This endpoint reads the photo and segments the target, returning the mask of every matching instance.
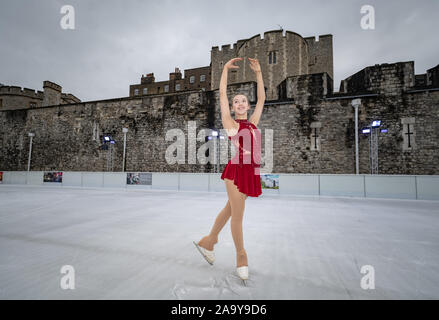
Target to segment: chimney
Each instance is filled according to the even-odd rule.
[[[145,78],[142,74],[141,83],[142,84],[147,84],[154,83],[155,81],[154,73],[148,73]]]
[[[172,73],[170,73],[170,75],[169,79],[172,80],[180,80],[182,79],[182,75],[179,69],[179,68],[176,67],[174,72]]]

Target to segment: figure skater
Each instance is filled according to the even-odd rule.
[[[235,95],[232,100],[232,108],[235,114],[235,119],[231,117],[227,93],[227,78],[229,69],[239,69],[234,63],[243,60],[243,58],[233,58],[225,64],[222,74],[219,88],[222,125],[236,148],[235,156],[227,164],[221,176],[225,183],[228,199],[227,203],[218,215],[209,235],[202,238],[198,243],[194,243],[204,257],[212,265],[215,259],[213,248],[218,241],[218,235],[231,216],[231,230],[236,250],[237,275],[243,280],[248,280],[248,260],[244,246],[242,224],[246,200],[248,196],[257,197],[262,194],[260,176],[261,133],[257,127],[261,116],[265,100],[265,93],[260,64],[257,59],[248,58],[251,69],[255,72],[257,80],[257,103],[254,111],[249,120],[247,120],[247,112],[250,108],[248,97],[242,94]]]

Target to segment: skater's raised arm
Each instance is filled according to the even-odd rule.
[[[265,97],[265,92],[262,74],[260,65],[258,60],[254,59],[248,58],[250,62],[250,66],[253,71],[255,72],[257,80],[257,103],[254,111],[252,115],[249,120],[252,123],[256,126],[258,126],[259,121],[262,114],[266,96]]]
[[[232,63],[239,61],[244,59],[242,58],[233,58],[227,62],[224,66],[223,71],[221,77],[219,90],[220,98],[221,115],[222,125],[229,135],[235,135],[239,129],[239,125],[232,117],[230,112],[230,108],[227,95],[227,85],[228,69],[236,69],[240,68]]]

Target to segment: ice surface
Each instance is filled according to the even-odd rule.
[[[217,215],[227,201],[227,193],[143,190],[93,189],[66,187],[0,185],[0,299],[359,299],[439,299],[439,205],[438,201],[261,195],[259,198],[247,198],[243,225],[245,246],[248,256],[250,278],[245,287],[236,274],[235,250],[228,222],[221,233],[215,249],[216,260],[213,266],[208,264],[192,243],[208,233]],[[72,265],[75,271],[75,290],[61,289],[61,267],[65,265]],[[375,289],[362,290],[361,279],[366,275],[359,272],[364,265],[373,266],[375,273]]]

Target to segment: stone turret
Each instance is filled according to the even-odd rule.
[[[44,97],[42,106],[58,105],[61,104],[61,95],[62,87],[50,81],[44,81],[43,85]]]

